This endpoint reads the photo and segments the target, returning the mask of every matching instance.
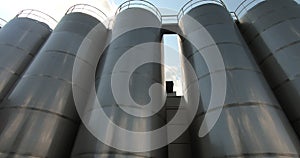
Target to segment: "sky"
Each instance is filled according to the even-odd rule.
[[[7,0],[9,1],[0,0],[4,2],[2,2],[0,8],[0,17],[7,20],[11,19],[20,11],[24,9],[37,9],[42,11],[50,15],[56,19],[59,20],[64,14],[69,7],[75,4],[82,3],[86,3],[95,6],[100,9],[104,11],[108,14],[114,14],[115,10],[120,4],[124,2],[124,0]],[[178,10],[189,0],[147,0],[160,8],[167,8],[171,10]],[[230,10],[236,7],[237,2],[239,2],[242,0],[224,0]],[[164,14],[164,10],[160,11]]]
[[[88,4],[96,7],[104,12],[109,16],[113,17],[118,6],[126,1],[123,0],[7,0],[9,1],[0,0],[3,1],[0,6],[0,17],[8,21],[14,17],[19,12],[24,9],[36,9],[42,11],[47,14],[50,15],[58,21],[60,20],[68,9],[70,6],[81,3]],[[164,41],[165,47],[164,51],[165,55],[165,79],[174,81],[174,90],[177,91],[177,95],[182,95],[181,80],[181,70],[180,61],[178,53],[178,41],[176,35],[172,35],[168,36],[165,36]],[[147,0],[156,6],[157,6],[160,11],[162,15],[176,15],[183,5],[189,1],[187,0]],[[224,0],[225,4],[226,4],[229,11],[233,11],[242,0]]]

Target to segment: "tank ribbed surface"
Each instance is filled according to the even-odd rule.
[[[0,36],[0,101],[5,97],[19,78],[20,76],[29,65],[34,57],[37,53],[40,48],[47,39],[51,32],[51,29],[44,23],[28,18],[15,18],[10,21],[1,29]]]
[[[98,54],[101,50],[101,45],[105,45],[107,28],[100,23],[97,19],[89,15],[81,13],[71,13],[64,16],[40,51],[38,55],[24,74],[14,89],[8,96],[1,106],[0,114],[1,120],[0,129],[0,152],[7,157],[25,157],[58,158],[65,158],[69,157],[71,152],[80,121],[75,108],[72,92],[72,72],[75,59],[79,60],[78,64],[87,72],[94,71],[91,65],[96,64],[90,62],[92,58]],[[87,49],[85,49],[86,58],[77,55],[80,46],[84,39],[92,41]],[[101,25],[91,34],[90,33],[97,24]],[[78,87],[85,91],[84,87]]]
[[[199,83],[202,102],[200,103],[198,113],[191,126],[190,131],[192,139],[193,157],[200,157],[204,158],[219,157],[299,157],[299,143],[293,130],[290,125],[279,104],[274,97],[263,76],[250,53],[249,49],[243,40],[236,26],[227,10],[222,6],[214,4],[205,4],[194,8],[181,18],[180,25],[185,36],[181,40],[183,53],[194,69],[198,77],[198,81],[193,81]],[[225,71],[227,78],[227,85],[226,96],[224,105],[216,105],[211,111],[207,111],[211,95],[211,77],[216,77]],[[218,53],[212,47],[217,46],[223,58],[225,69],[221,69],[214,72],[209,72],[206,62],[201,54]],[[198,135],[199,129],[205,115],[214,115],[215,110],[223,108],[220,117],[210,132],[205,136],[201,138]],[[189,16],[204,26],[198,27],[191,25],[192,23],[187,16]],[[210,34],[215,43],[210,43],[205,37],[205,29]],[[200,48],[195,48],[191,43],[196,43]],[[214,59],[207,59],[207,62],[215,62]]]
[[[145,118],[131,115],[122,110],[119,106],[126,106],[130,109],[131,105],[118,105],[112,92],[111,80],[114,67],[119,59],[130,49],[140,44],[150,42],[161,43],[161,33],[159,28],[161,24],[160,20],[152,12],[139,8],[131,8],[122,11],[117,16],[112,31],[112,36],[111,41],[100,59],[96,76],[96,86],[98,99],[107,116],[118,126],[128,130],[137,132],[148,131],[158,128],[165,124],[165,116],[164,112]],[[128,158],[142,158],[155,157],[160,158],[167,157],[167,151],[165,147],[161,149],[149,152],[137,152],[139,153],[121,151],[108,146],[98,140],[82,125],[79,132],[72,155],[73,158],[105,158],[109,157]],[[133,73],[130,78],[129,84],[124,81],[120,84],[124,84],[128,87],[132,97],[139,105],[147,104],[150,100],[148,92],[151,85],[155,83],[162,83],[162,69],[161,64],[149,63],[138,67]],[[154,45],[156,46],[144,47],[140,47],[139,52],[153,54],[153,58],[161,60],[161,45]],[[116,132],[108,129],[110,127],[99,127],[100,130],[111,131],[106,133],[108,138]],[[138,62],[128,57],[128,66],[133,63]],[[118,71],[114,74],[129,74],[129,71]],[[113,141],[120,143],[125,143],[124,140],[113,139]],[[141,140],[139,145],[144,146],[145,142]],[[132,141],[129,139],[126,143],[130,146]],[[126,134],[122,138],[126,138]]]
[[[300,41],[299,33],[300,31],[300,5],[294,1],[290,0],[267,0],[258,4],[248,11],[246,13],[240,20],[240,27],[246,40],[254,55],[259,65],[282,106],[285,112],[297,133],[300,137],[300,77],[300,53],[299,55]]]

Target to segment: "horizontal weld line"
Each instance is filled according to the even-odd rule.
[[[226,72],[229,71],[242,70],[254,72],[261,73],[261,71],[253,69],[247,68],[232,67],[228,68],[223,69],[225,70],[215,70],[217,71],[207,73],[202,76],[198,78],[198,80],[202,79],[210,75],[210,74],[214,74],[214,73],[226,71]]]
[[[210,47],[215,46],[224,45],[231,44],[239,46],[243,48],[245,47],[240,43],[232,42],[219,42],[217,43],[208,45],[193,52],[193,54],[186,57],[188,59],[196,54],[200,53],[201,54],[199,51],[201,51]],[[193,47],[195,47],[194,45]]]
[[[81,58],[81,57],[78,56],[74,54],[67,52],[59,50],[44,50],[46,51],[42,51],[49,54],[53,53],[62,54],[68,55],[78,59],[87,64],[93,68],[96,68],[96,66],[94,66],[86,60]],[[75,61],[74,62],[75,64]]]
[[[234,22],[220,22],[211,24],[203,25],[198,21],[196,22],[198,22],[203,26],[201,29],[203,29],[204,26],[205,30],[206,28],[205,27],[216,25],[228,24],[232,24]]]
[[[263,14],[256,19],[255,20],[251,20],[252,25],[254,23],[255,23],[260,20],[264,17],[269,15],[274,12],[276,12],[276,10],[271,10]],[[269,27],[262,30],[263,31],[269,28],[270,27],[271,27],[280,23],[283,21],[286,21],[286,19],[284,20],[282,20],[273,24],[274,25],[270,26]]]
[[[271,10],[267,12],[257,18],[258,19],[253,20],[250,18],[245,14],[247,17],[247,19],[249,19],[251,23],[252,24],[256,22],[265,16],[266,16],[275,11],[276,10]],[[242,32],[244,33],[248,32],[246,31],[250,29],[247,29]]]
[[[271,88],[275,91],[276,91],[281,88],[281,87],[287,83],[292,81],[300,77],[300,74],[298,74],[294,76],[290,76],[292,77],[286,79],[280,83],[278,84],[273,88]]]
[[[289,6],[284,6],[270,10],[269,11],[265,13],[260,16],[255,20],[252,22],[257,22],[255,21],[259,20],[265,16],[269,15],[270,13],[275,12],[276,13],[278,9],[292,8],[291,7],[293,6],[287,5]]]
[[[54,115],[69,121],[75,124],[79,124],[80,122],[73,120],[73,119],[58,113],[47,110],[37,108],[31,107],[22,107],[23,105],[27,105],[25,104],[18,106],[5,106],[0,108],[0,110],[11,109],[19,109],[28,110],[37,111],[45,113]]]
[[[216,158],[232,158],[243,157],[247,157],[251,156],[251,157],[253,156],[257,157],[257,156],[261,157],[272,156],[277,156],[292,157],[298,157],[300,156],[299,154],[285,153],[242,153],[244,154],[234,155],[229,155],[218,157]]]
[[[200,22],[197,20],[195,21],[199,22],[202,26],[202,27],[198,29],[191,32],[190,31],[188,35],[194,32],[200,30],[204,30],[202,29],[207,30],[206,26],[207,27],[214,26],[215,25],[230,24],[233,26],[234,26],[234,22],[233,21],[231,22],[226,23],[222,22],[215,23],[211,24],[202,25],[201,22]]]
[[[273,12],[275,12],[279,9],[291,8],[290,7],[292,6],[285,6],[281,7],[278,8],[274,9],[273,9],[264,14],[263,14],[256,19],[254,20],[252,20],[248,17],[246,18],[250,19],[252,24],[263,18],[263,17],[268,15]],[[290,17],[289,19],[285,19],[278,22],[267,28],[262,31],[264,31],[269,28],[273,26],[283,22],[286,21],[300,18],[300,17]],[[247,29],[243,32],[247,32],[248,29]]]
[[[84,25],[90,28],[91,31],[97,24],[102,23],[100,21],[92,25],[90,24],[84,23],[86,22],[79,21],[75,21],[72,19],[65,19],[65,20],[60,22],[63,24],[68,23],[78,23],[82,25]],[[82,13],[78,12],[78,14],[84,14],[86,13]],[[62,27],[60,28],[64,28],[66,27]],[[75,31],[74,33],[76,33]]]
[[[274,56],[272,52],[270,52],[270,54],[266,56],[266,57],[262,59],[262,61],[257,64],[261,66],[267,61],[267,60],[273,56]]]
[[[2,70],[10,73],[14,75],[18,76],[21,75],[17,73],[12,70],[5,67],[1,67],[0,65],[0,70]]]
[[[120,155],[131,156],[135,156],[143,158],[151,158],[153,157],[143,156],[142,156],[130,153],[118,153],[109,151],[107,152],[94,152],[96,153],[90,152],[85,152],[74,155],[71,156],[74,157],[88,155]]]
[[[276,91],[282,87],[282,86],[291,81],[290,79],[287,79],[277,85],[273,88],[271,88],[275,91]]]
[[[22,27],[18,25],[13,25],[16,26],[24,32],[30,32],[30,33],[38,35],[41,38],[45,40],[43,41],[47,40],[53,30],[45,23],[43,22],[38,21],[40,20],[35,20],[30,18],[24,17],[17,17],[20,18],[26,18],[28,21],[28,19],[32,21],[31,23],[34,22],[36,24],[40,24],[38,25],[43,26],[43,30],[46,29],[47,31],[47,35],[43,35],[38,32],[38,33],[35,31],[31,29],[32,30],[25,29]],[[31,25],[30,27],[32,27]]]
[[[54,79],[63,81],[69,84],[74,84],[72,82],[65,79],[61,78],[57,76],[52,76],[44,74],[27,74],[29,75],[25,74],[22,78],[28,78],[33,77],[31,78],[36,77],[41,77]]]
[[[24,75],[23,74],[22,79],[25,78],[23,79],[29,78],[33,78],[37,77],[48,78],[57,80],[62,81],[68,84],[73,85],[79,88],[84,91],[86,91],[85,89],[74,83],[70,81],[68,81],[62,78],[55,76],[46,75],[42,74],[36,74],[34,75]]]
[[[122,107],[128,107],[138,109],[142,109],[140,107],[131,105],[125,105],[121,104],[123,105],[119,104],[115,104],[111,105],[102,105],[100,106],[104,108],[113,106]],[[142,104],[142,106],[143,106],[143,105]],[[121,109],[121,108],[120,107],[120,109]],[[153,112],[153,111],[152,110],[152,112]]]
[[[293,17],[295,18],[286,19],[273,24],[273,25],[270,26],[264,29],[259,32],[254,36],[253,36],[251,40],[247,42],[250,46],[255,40],[257,38],[263,33],[267,30],[273,27],[275,27],[275,26],[290,20],[299,19],[300,19],[300,17]],[[253,23],[252,24],[253,26]]]
[[[28,157],[39,158],[49,158],[47,157],[39,157],[32,155],[34,154],[28,154],[30,153],[26,154],[25,154],[14,152],[0,152],[0,156],[1,154],[10,155],[12,156],[17,155],[26,157],[30,156]]]
[[[117,73],[123,74],[127,74],[130,72],[126,71],[117,71],[119,72],[112,73],[108,73],[102,74],[101,72],[101,75],[97,75],[96,79],[95,80],[96,84],[100,79],[110,76],[112,76],[114,74],[119,74]],[[137,75],[141,76],[145,78],[148,78],[158,83],[162,83],[162,79],[161,81],[159,81],[155,79],[151,76],[142,74],[138,72],[135,72],[131,74],[130,77],[133,75]],[[161,76],[163,76],[162,74]]]
[[[274,53],[276,53],[284,49],[290,47],[288,46],[292,46],[300,43],[300,40],[296,40],[298,41],[295,41],[286,45],[279,48],[274,51]]]
[[[166,117],[163,117],[163,115],[159,114],[162,109],[158,112],[156,113],[153,112],[153,115],[148,117],[146,117],[146,119],[149,118],[156,116],[161,119],[161,120],[166,121]],[[121,105],[116,104],[114,105],[101,105],[101,108],[108,108],[112,106],[115,106],[120,110],[127,114],[121,107],[119,106]],[[132,107],[138,109],[140,109],[134,106],[122,105],[121,106],[125,106]],[[128,114],[128,115],[132,115],[130,114]],[[136,117],[138,116],[133,116]]]
[[[286,79],[280,83],[278,84],[273,88],[271,89],[276,90],[280,88],[280,87],[286,83],[294,80],[300,77],[300,74],[298,74],[291,76],[287,76],[285,73],[284,75],[289,79]],[[266,60],[267,60],[271,57],[275,55],[271,54],[269,55],[259,64],[260,66],[266,62]]]
[[[271,88],[275,91],[276,91],[284,85],[289,82],[293,82],[292,81],[297,79],[300,78],[300,74],[296,74],[296,75],[288,77],[287,75],[288,79],[286,79],[282,82],[277,85],[273,88]]]
[[[0,45],[9,46],[15,48],[16,48],[23,51],[26,55],[28,55],[32,57],[36,56],[29,51],[30,50],[25,50],[25,49],[11,44],[7,43],[0,43]]]
[[[219,109],[222,109],[234,107],[241,107],[246,106],[244,107],[253,106],[265,106],[272,107],[278,110],[282,110],[281,111],[283,110],[278,106],[280,105],[271,104],[260,102],[245,102],[243,103],[235,103],[223,105],[222,107],[216,107],[209,110],[196,115],[196,117],[200,117],[206,114],[207,113],[215,111]]]
[[[223,70],[217,70],[213,72],[208,72],[210,73],[205,74],[202,76],[197,78],[197,80],[194,80],[190,82],[187,86],[188,88],[186,89],[189,89],[190,85],[196,82],[197,82],[202,79],[216,73],[221,72],[225,72],[225,73],[229,71],[229,72],[231,71],[242,70],[247,71],[254,72],[258,73],[262,75],[262,72],[258,70],[243,68],[227,68]],[[183,89],[183,92],[187,90],[185,89]]]
[[[209,15],[213,15],[213,13],[211,12],[206,12],[202,14],[200,14],[195,17],[188,15],[189,16],[195,18],[193,19],[198,19],[196,18],[201,17]],[[223,12],[218,12],[221,13]],[[215,12],[214,11],[214,13],[215,13]]]

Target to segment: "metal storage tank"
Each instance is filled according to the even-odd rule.
[[[72,70],[75,59],[79,60],[83,68],[87,71],[93,71],[89,64],[94,64],[89,61],[100,52],[106,38],[107,29],[98,19],[77,9],[85,8],[84,12],[90,10],[99,14],[100,18],[107,18],[102,12],[91,6],[87,5],[76,5],[71,8],[61,20],[30,66],[26,71],[14,89],[2,103],[0,111],[0,157],[21,157],[66,158],[70,156],[71,150],[73,145],[80,121],[77,115],[72,93]],[[89,46],[84,50],[88,58],[77,56],[78,49],[85,38],[91,41]],[[92,34],[88,33],[93,29]],[[98,26],[96,30],[92,28]]]
[[[36,54],[45,41],[46,41],[52,30],[49,26],[56,23],[54,19],[48,15],[39,11],[30,9],[21,11],[15,18],[10,21],[1,29],[0,34],[0,103],[13,86],[23,72],[29,65],[33,58]]]
[[[121,5],[118,9],[111,34],[111,39],[108,45],[100,59],[96,76],[96,86],[98,99],[108,118],[121,128],[136,132],[143,132],[152,130],[160,127],[165,124],[165,115],[163,109],[159,112],[151,117],[138,117],[125,112],[120,106],[130,109],[139,108],[132,105],[124,104],[122,105],[117,103],[112,92],[111,80],[114,67],[119,59],[128,51],[138,45],[149,42],[154,42],[160,44],[139,47],[137,53],[146,53],[152,58],[158,61],[162,60],[161,46],[160,43],[162,39],[161,30],[161,17],[159,12],[156,7],[146,1],[127,1]],[[109,146],[101,142],[88,131],[84,125],[82,125],[79,132],[72,154],[72,158],[104,158],[108,157],[129,158],[144,158],[153,157],[162,158],[167,157],[167,147],[147,152],[135,152],[119,150]],[[128,88],[132,97],[138,104],[145,105],[150,101],[149,92],[150,86],[155,83],[162,83],[163,79],[163,72],[161,64],[147,63],[139,67],[131,74],[129,84],[124,80],[114,84],[124,85]],[[114,136],[115,132],[111,128],[99,123],[100,130],[107,131],[105,139],[109,140],[112,136],[111,144],[116,143],[122,144],[126,143],[127,146],[139,146],[141,147],[149,145],[142,139],[136,144],[130,139],[126,140],[128,136],[124,135],[120,137],[125,140],[114,139],[119,135]],[[129,57],[127,55],[126,60],[127,65],[121,68],[124,70],[143,59],[139,58],[136,61],[133,56]],[[114,73],[118,75],[130,75],[130,71],[115,71]],[[124,97],[126,95],[123,88],[119,90],[124,92]],[[148,140],[152,138],[144,138]],[[165,137],[160,139],[167,139]]]
[[[240,27],[247,42],[264,74],[277,97],[281,105],[297,133],[300,137],[300,80],[300,56],[299,52],[300,44],[300,39],[299,35],[300,29],[300,5],[296,2],[292,0],[267,0],[257,4],[252,8],[251,8],[254,4],[247,1],[243,2],[240,7],[236,10],[240,17]],[[242,5],[249,6],[243,9]]]
[[[181,10],[179,27],[182,29],[184,35],[181,40],[183,54],[192,65],[198,77],[198,81],[193,81],[199,83],[202,102],[199,103],[199,110],[190,128],[192,143],[193,157],[209,158],[212,157],[298,157],[300,146],[296,135],[290,125],[279,104],[276,100],[266,82],[243,40],[230,14],[226,9],[222,1],[217,0],[211,1],[199,0],[201,1],[191,1]],[[212,105],[215,107],[207,112],[212,90],[212,86],[211,77],[217,77],[226,72],[227,79],[227,87],[225,101],[224,105]],[[211,122],[203,122],[205,115],[213,115],[219,108],[223,108],[218,120],[209,133],[203,137],[198,136],[201,124],[207,125]],[[210,55],[218,53],[215,49],[216,45],[222,55],[225,67],[217,69],[213,72],[209,72],[207,63],[211,62],[215,62],[215,58],[207,58],[205,63],[203,56],[211,57]],[[206,35],[206,30],[210,34],[214,42],[210,42]],[[195,25],[189,16],[204,26]],[[192,5],[197,7],[191,9]],[[186,67],[186,63],[182,66]],[[192,82],[185,84],[192,84]]]

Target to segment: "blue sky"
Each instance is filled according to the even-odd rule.
[[[7,20],[11,19],[20,11],[24,9],[35,9],[40,10],[50,15],[59,21],[59,20],[64,14],[70,6],[80,3],[86,3],[94,6],[100,9],[110,16],[113,16],[117,7],[122,3],[126,1],[122,0],[50,0],[28,0],[24,1],[18,0],[10,0],[3,3],[0,7],[0,18]],[[174,88],[180,96],[181,92],[181,85],[180,62],[177,51],[178,49],[178,42],[176,36],[166,36],[164,40],[166,46],[165,53],[165,59],[166,67],[165,72],[166,76],[166,80],[172,80],[176,83]],[[162,14],[176,14],[181,8],[189,0],[147,0],[159,8]],[[234,10],[237,6],[242,0],[224,0],[227,6],[230,11]]]

